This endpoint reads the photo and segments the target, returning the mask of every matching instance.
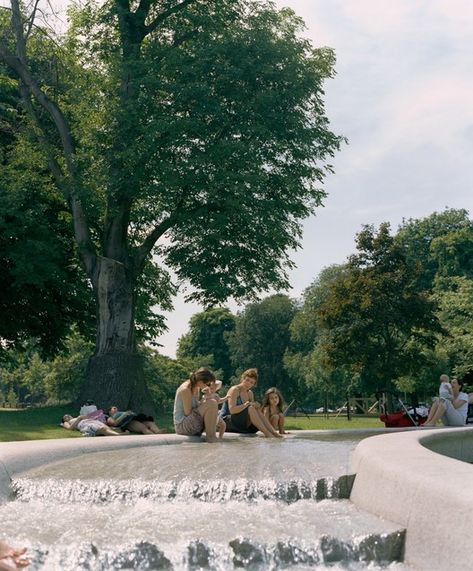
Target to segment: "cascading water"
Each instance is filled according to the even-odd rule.
[[[290,439],[281,442],[252,437],[213,445],[186,442],[182,444],[136,448],[92,454],[35,469],[14,481],[12,487],[16,499],[0,507],[2,526],[19,543],[29,545],[33,571],[78,570],[103,571],[119,569],[151,570],[156,569],[190,570],[207,569],[218,571],[239,568],[262,571],[268,569],[376,569],[387,566],[391,569],[406,569],[402,562],[404,531],[397,526],[360,511],[347,500],[352,479],[348,472],[349,454],[357,442]]]

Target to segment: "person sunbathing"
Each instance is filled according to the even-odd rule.
[[[160,429],[155,423],[153,417],[142,413],[138,414],[132,411],[119,411],[116,406],[112,406],[108,411],[108,415],[107,424],[113,427],[117,427],[121,429],[125,429],[142,434],[162,434],[167,432],[166,429]]]
[[[118,436],[125,435],[128,433],[122,432],[118,432],[114,430],[101,421],[90,418],[86,415],[81,415],[74,417],[68,414],[66,414],[62,417],[61,426],[68,430],[76,430],[80,431],[82,435],[90,437],[95,436]]]

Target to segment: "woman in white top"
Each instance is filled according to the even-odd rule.
[[[436,422],[441,419],[445,426],[465,426],[468,409],[468,395],[461,391],[463,384],[457,379],[451,379],[452,392],[453,400],[438,399],[434,402],[429,412],[429,416],[423,426],[435,426]]]
[[[207,400],[200,400],[200,393],[201,389],[211,386],[215,381],[215,376],[213,372],[207,368],[200,368],[196,372],[191,374],[189,378],[180,385],[176,392],[173,417],[176,434],[191,436],[196,435],[201,435],[205,430],[207,442],[217,442],[216,431],[218,408],[217,402],[213,399]]]

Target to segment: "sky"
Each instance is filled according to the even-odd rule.
[[[305,34],[315,47],[330,46],[336,51],[336,77],[326,83],[326,109],[333,131],[349,139],[332,162],[336,171],[326,179],[325,190],[329,193],[318,213],[304,222],[304,231],[301,249],[290,254],[297,267],[290,272],[291,296],[299,297],[325,266],[344,261],[355,250],[354,237],[364,224],[378,224],[387,220],[395,230],[404,218],[420,218],[445,208],[466,208],[473,215],[473,50],[473,2],[469,0],[274,0],[277,7],[288,6],[304,19],[307,28]],[[177,341],[187,331],[189,318],[202,308],[196,304],[185,303],[181,293],[176,300],[174,311],[166,314],[169,331],[157,339],[162,353],[174,357]],[[234,312],[243,308],[228,304]],[[68,0],[55,0],[64,6]]]
[[[326,84],[326,108],[333,132],[346,136],[349,140],[332,162],[336,173],[327,178],[325,185],[328,196],[316,216],[305,221],[302,248],[291,256],[297,266],[290,274],[291,289],[288,294],[298,298],[325,266],[342,262],[355,250],[354,237],[364,224],[374,224],[389,221],[394,231],[404,218],[420,218],[446,208],[466,208],[473,215],[473,50],[473,1],[462,0],[277,0],[275,5],[290,7],[304,19],[307,28],[305,34],[316,47],[327,46],[334,48],[337,57],[336,76]],[[175,310],[167,315],[169,331],[158,339],[163,354],[174,357],[178,338],[187,331],[189,318],[201,308],[196,304],[187,304],[180,295],[175,303]],[[232,311],[243,309],[231,304]]]

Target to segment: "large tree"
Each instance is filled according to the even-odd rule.
[[[393,387],[393,381],[401,376],[415,374],[415,368],[423,362],[419,347],[434,347],[436,334],[442,330],[435,314],[436,304],[430,299],[428,291],[418,289],[423,266],[412,267],[404,248],[391,234],[389,224],[383,222],[377,230],[372,226],[365,226],[357,236],[357,253],[350,257],[346,269],[330,286],[330,293],[318,309],[320,321],[326,332],[322,340],[324,351],[333,367],[345,367],[359,376],[364,390],[371,391]]]
[[[275,11],[273,4],[264,0],[109,0],[104,3],[91,2],[70,11],[71,23],[67,34],[56,38],[57,47],[48,69],[32,65],[31,53],[44,42],[45,33],[34,21],[37,3],[30,14],[23,13],[19,0],[11,0],[11,21],[0,30],[0,60],[16,77],[24,106],[23,126],[34,138],[53,181],[64,197],[71,215],[77,250],[94,292],[97,309],[96,351],[90,362],[80,398],[146,410],[152,406],[140,359],[136,353],[135,320],[139,288],[146,270],[154,281],[157,304],[167,304],[171,293],[164,267],[172,268],[180,279],[194,287],[189,297],[211,305],[231,297],[244,298],[273,287],[287,287],[288,249],[299,246],[301,220],[312,213],[324,196],[321,186],[329,165],[325,162],[339,147],[341,140],[329,130],[323,102],[323,82],[333,75],[334,53],[328,48],[315,49],[301,36],[302,22],[289,10]]]

